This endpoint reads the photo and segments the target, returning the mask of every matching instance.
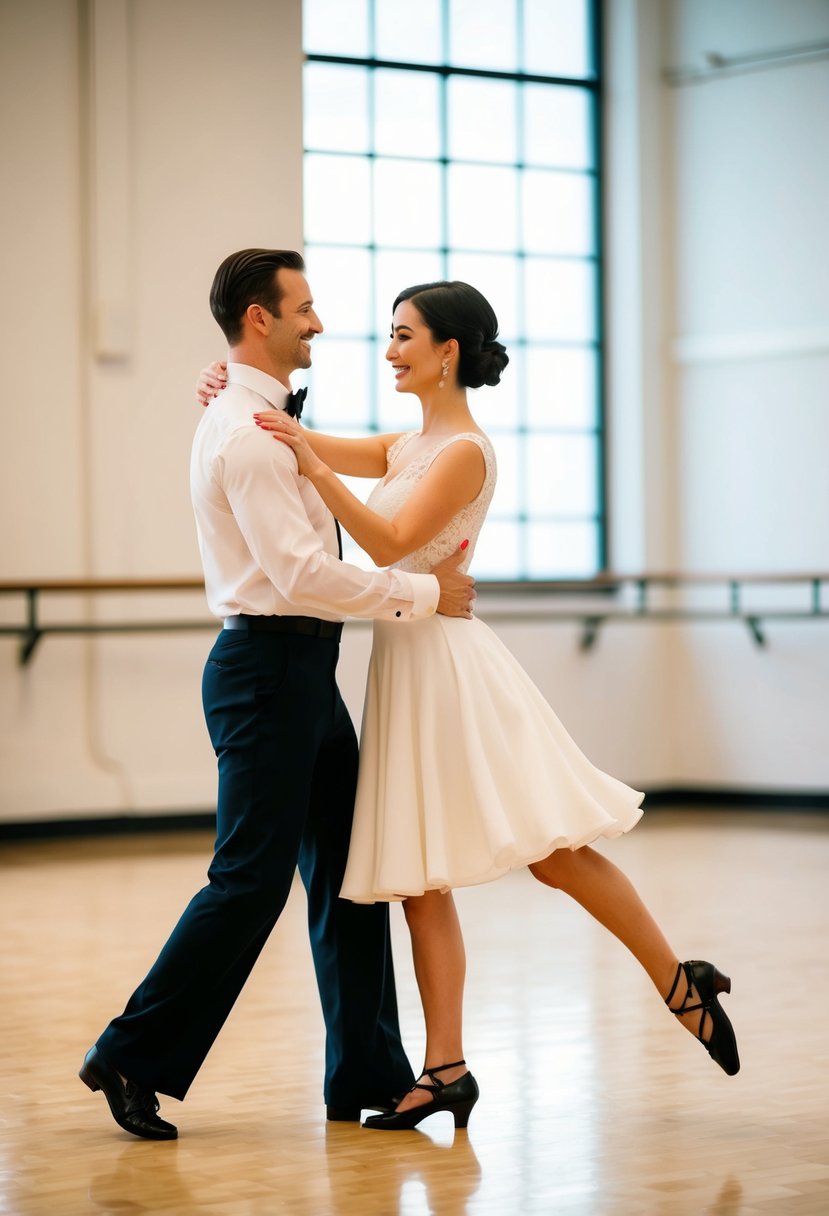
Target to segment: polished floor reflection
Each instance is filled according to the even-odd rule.
[[[325,1122],[320,1090],[322,1034],[299,887],[185,1105],[165,1099],[161,1113],[179,1124],[181,1139],[168,1145],[137,1141],[122,1133],[75,1076],[85,1050],[140,977],[205,870],[211,839],[203,834],[5,846],[0,856],[2,1002],[0,1006],[0,1215],[63,1216],[85,1213],[214,1213],[218,1216],[477,1216],[692,1216],[784,1216],[829,1212],[829,1070],[826,1032],[829,823],[824,817],[678,812],[653,812],[629,837],[604,848],[635,880],[681,956],[711,958],[734,979],[727,1007],[737,1029],[744,1069],[736,1078],[725,1077],[666,1011],[630,956],[563,896],[536,885],[526,872],[457,895],[469,952],[466,1052],[483,1092],[467,1132],[454,1133],[449,1115],[436,1115],[415,1132],[392,1134]],[[404,1033],[414,1061],[419,1064],[422,1034],[402,912],[392,908]]]

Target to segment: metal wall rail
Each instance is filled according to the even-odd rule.
[[[528,583],[481,583],[480,615],[491,621],[543,620],[576,622],[582,624],[581,648],[590,650],[604,624],[637,622],[708,622],[729,620],[744,623],[758,647],[768,643],[762,626],[768,621],[811,621],[829,618],[829,607],[823,603],[823,586],[829,582],[829,573],[808,572],[777,574],[688,574],[668,573],[604,574],[592,579]],[[0,624],[0,636],[20,637],[19,663],[28,664],[41,638],[47,635],[83,635],[188,631],[218,627],[215,618],[117,621],[42,621],[40,614],[42,596],[204,592],[204,583],[198,578],[171,579],[31,580],[0,582],[0,595],[24,598],[24,621]],[[654,603],[654,592],[687,592],[693,588],[723,589],[723,606],[714,608],[681,604],[667,606]],[[745,607],[746,590],[756,588],[803,588],[802,603],[792,606]],[[521,609],[486,604],[489,593],[522,597]],[[549,599],[565,601],[577,597],[578,606],[552,604]],[[542,595],[546,596],[543,606],[532,602]],[[632,603],[623,603],[626,593],[632,596]]]
[[[580,645],[585,651],[592,648],[602,626],[608,623],[667,622],[707,622],[738,621],[745,625],[757,647],[767,646],[767,638],[762,626],[768,621],[812,621],[829,618],[829,605],[824,605],[822,587],[829,582],[829,573],[807,572],[719,574],[659,573],[650,572],[635,574],[604,574],[588,580],[572,580],[521,585],[524,591],[544,592],[557,598],[592,597],[602,605],[598,611],[582,603],[576,608],[534,610],[530,604],[518,614],[491,610],[482,613],[488,620],[529,619],[580,621],[583,627]],[[767,605],[763,607],[745,607],[746,591],[753,588],[802,588],[801,602],[794,606]],[[687,593],[693,589],[722,589],[722,605],[713,608],[681,603],[668,605],[654,603],[654,591]],[[485,587],[501,591],[515,591],[516,584],[489,584]],[[632,596],[632,602],[623,602],[626,592]]]

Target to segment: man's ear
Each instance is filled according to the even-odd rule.
[[[258,303],[252,303],[247,307],[245,315],[248,322],[256,331],[264,335],[269,333],[273,319],[270,313]]]

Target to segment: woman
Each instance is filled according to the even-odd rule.
[[[680,962],[627,878],[588,843],[629,831],[640,818],[642,795],[595,768],[578,749],[523,669],[484,623],[436,616],[403,629],[375,621],[361,742],[360,776],[348,864],[341,895],[356,902],[402,900],[411,935],[415,971],[426,1020],[426,1057],[419,1081],[391,1112],[371,1117],[364,1126],[388,1130],[411,1128],[437,1110],[450,1110],[457,1126],[465,1126],[479,1091],[463,1059],[461,1016],[466,957],[451,888],[485,882],[526,864],[538,882],[567,892],[633,952],[670,1008],[730,1076],[740,1069],[733,1027],[716,999],[731,983],[707,961]],[[257,414],[257,424],[293,449],[301,472],[308,477],[344,528],[378,565],[422,572],[469,542],[462,569],[469,565],[495,487],[494,449],[468,409],[467,389],[497,384],[508,361],[492,308],[480,293],[463,282],[440,282],[408,288],[394,302],[391,341],[385,356],[395,371],[396,391],[416,394],[423,410],[419,432],[345,440],[308,431],[280,410]],[[334,474],[381,478],[364,506]],[[206,404],[222,385],[221,364],[203,371],[198,396]]]

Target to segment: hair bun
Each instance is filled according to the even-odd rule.
[[[501,342],[493,339],[482,343],[479,369],[483,384],[493,386],[499,383],[501,376],[509,361],[506,348]]]

